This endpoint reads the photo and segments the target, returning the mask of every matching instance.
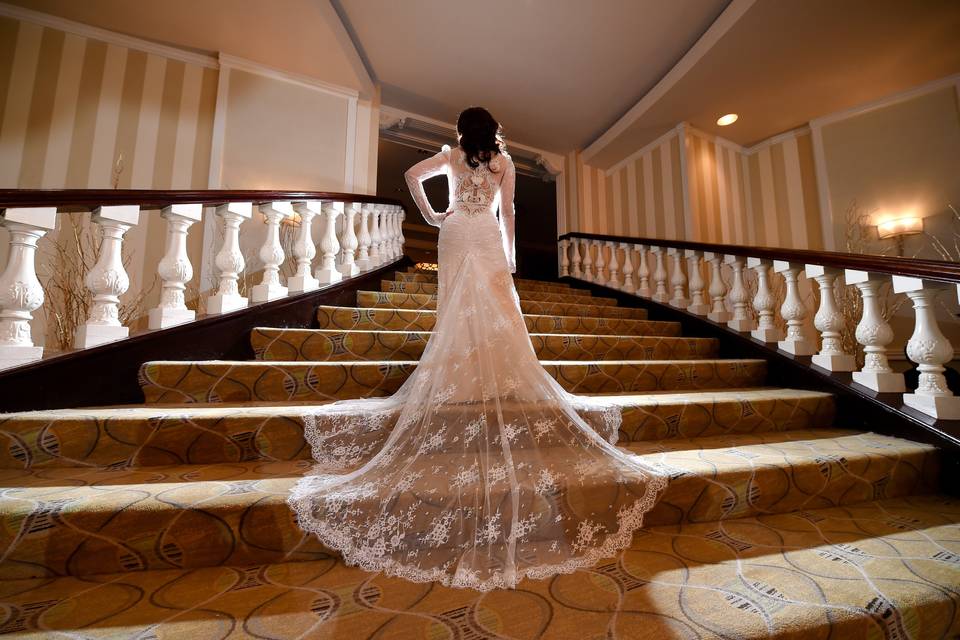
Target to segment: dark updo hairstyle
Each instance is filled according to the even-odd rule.
[[[488,163],[495,154],[505,154],[506,148],[502,136],[502,129],[499,123],[484,107],[469,107],[460,113],[457,123],[457,130],[459,138],[459,144],[465,153],[468,164],[475,169],[482,163]]]

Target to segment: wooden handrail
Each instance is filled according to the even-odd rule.
[[[924,279],[954,284],[960,283],[960,263],[923,259],[809,250],[733,245],[598,234],[579,232],[570,232],[560,236],[558,240],[578,238],[602,241],[618,242],[668,248],[685,249],[748,257],[817,265],[842,269],[851,269]]]
[[[214,206],[231,202],[251,202],[255,204],[276,201],[293,201],[316,200],[343,202],[355,202],[403,206],[402,202],[396,199],[360,194],[313,191],[233,190],[149,190],[127,189],[65,189],[61,190],[9,189],[0,189],[0,209],[31,207],[56,207],[60,211],[85,211],[99,206],[122,205],[138,205],[145,209],[156,209],[175,204],[200,204]]]

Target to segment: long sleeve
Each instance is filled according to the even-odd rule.
[[[514,203],[515,181],[515,167],[512,160],[507,159],[506,166],[500,193],[499,220],[504,251],[511,273],[516,273],[515,240],[515,216]]]
[[[425,220],[433,226],[439,227],[444,216],[434,211],[423,189],[422,182],[430,178],[445,172],[449,163],[447,151],[441,151],[435,155],[416,164],[405,172],[404,176],[409,191]]]

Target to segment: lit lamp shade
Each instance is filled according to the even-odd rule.
[[[885,221],[878,224],[878,235],[880,239],[886,239],[899,236],[917,234],[922,232],[923,225],[921,217],[904,217]]]

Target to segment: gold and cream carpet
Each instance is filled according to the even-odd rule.
[[[298,529],[285,503],[288,489],[310,466],[298,405],[393,392],[415,366],[434,323],[435,275],[412,271],[383,282],[380,292],[358,292],[357,307],[319,307],[314,329],[257,328],[250,335],[257,361],[152,362],[143,364],[140,380],[147,403],[140,406],[0,414],[0,632],[39,638],[411,638],[428,640],[499,638],[807,638],[920,639],[960,637],[960,501],[938,494],[938,452],[927,444],[846,429],[835,422],[833,399],[824,393],[764,387],[765,361],[718,358],[715,340],[680,335],[679,324],[646,320],[645,312],[556,283],[517,280],[534,348],[547,368],[570,391],[614,395],[625,411],[619,444],[646,458],[672,479],[630,549],[588,570],[485,594],[388,578],[351,568]]]

